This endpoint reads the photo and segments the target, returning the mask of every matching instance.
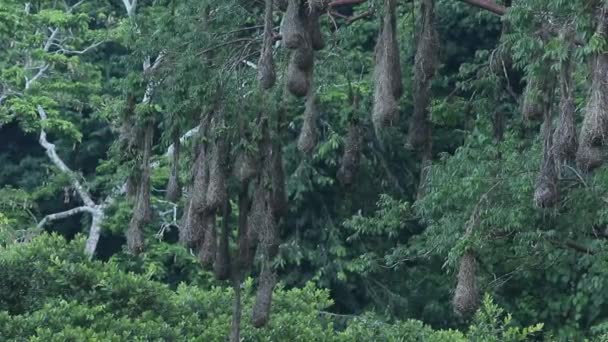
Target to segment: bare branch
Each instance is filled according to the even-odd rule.
[[[51,30],[51,34],[45,43],[43,49],[46,52],[48,52],[59,31],[59,28],[54,28],[56,29],[49,29]]]
[[[33,76],[30,80],[26,78],[25,90],[26,90],[30,89],[31,85],[41,77],[46,71],[49,67],[48,63],[47,65],[46,63],[45,65],[41,67],[34,77]]]
[[[354,5],[363,3],[367,1],[368,0],[335,0],[329,3],[329,7],[334,7],[344,5]]]
[[[80,182],[77,176],[63,161],[56,152],[55,145],[49,142],[46,137],[46,133],[44,129],[41,128],[39,140],[40,145],[45,149],[47,154],[53,163],[63,172],[69,177],[71,185],[73,186],[86,206],[91,207],[96,207],[89,193]],[[37,111],[43,123],[47,118],[46,113],[42,107],[38,104]]]
[[[97,209],[86,206],[80,206],[82,207],[77,207],[69,210],[57,213],[47,215],[37,224],[37,228],[43,228],[47,223],[58,220],[66,218],[80,213],[87,212],[91,213],[91,214],[95,213]]]
[[[131,17],[134,15],[137,4],[137,0],[131,0],[133,1],[126,0],[122,0],[124,6],[128,16]]]
[[[104,206],[100,206],[96,211],[97,212],[92,213],[92,220],[89,233],[87,240],[85,244],[85,252],[90,258],[94,255],[101,233],[101,225],[105,217],[104,210]]]
[[[200,124],[185,133],[180,137],[180,143],[182,144],[187,140],[196,134],[197,134],[200,128]],[[174,151],[174,147],[172,143],[168,148],[165,154],[165,156],[169,158],[173,156]]]
[[[62,45],[54,43],[50,45],[55,46],[59,49],[53,52],[68,55],[82,55],[99,46],[106,42],[105,40],[103,41],[96,42],[82,50],[73,50],[65,49]]]
[[[501,16],[505,14],[506,14],[507,9],[504,5],[500,5],[491,0],[458,0],[466,3],[480,8]]]

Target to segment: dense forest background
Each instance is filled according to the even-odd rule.
[[[8,341],[135,341],[139,340],[270,341],[608,341],[608,171],[603,166],[608,150],[608,0],[0,0],[0,339]]]

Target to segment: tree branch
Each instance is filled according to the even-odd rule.
[[[328,6],[330,7],[334,7],[344,5],[354,5],[363,3],[367,1],[368,0],[335,0],[331,2],[330,2]]]
[[[47,215],[37,224],[37,228],[43,228],[47,223],[69,217],[80,213],[87,212],[93,214],[97,209],[86,206],[80,206],[82,207],[77,207],[66,211]]]
[[[47,141],[45,129],[41,128],[39,140],[40,145],[46,150],[46,153],[53,163],[63,172],[69,177],[71,185],[75,188],[85,205],[89,207],[95,207],[95,204],[87,190],[83,186],[76,175],[63,161],[56,152],[55,145]],[[46,113],[42,107],[38,104],[37,111],[43,123],[47,118]]]
[[[180,144],[182,144],[187,140],[196,134],[197,134],[200,128],[200,125],[197,125],[197,126],[191,129],[185,133],[180,137]],[[165,156],[169,158],[173,156],[174,150],[174,146],[172,143],[168,148],[165,154]]]
[[[105,217],[104,211],[106,206],[112,202],[113,198],[108,198],[103,204],[99,205],[95,204],[90,194],[80,182],[77,175],[70,169],[56,153],[55,145],[47,141],[45,129],[41,128],[39,142],[44,149],[51,160],[60,170],[68,176],[71,184],[76,190],[85,205],[83,206],[59,213],[48,215],[37,225],[40,228],[50,221],[56,220],[71,216],[78,213],[85,212],[89,212],[92,216],[92,221],[89,234],[85,246],[85,252],[90,258],[94,255],[101,232],[101,225]],[[39,104],[37,108],[42,122],[47,121],[47,114]]]
[[[82,50],[72,50],[66,49],[61,45],[60,44],[52,43],[51,45],[55,46],[59,48],[58,50],[53,52],[64,54],[67,55],[80,55],[84,54],[102,44],[106,42],[107,41],[100,41],[94,43],[87,47]]]
[[[460,1],[468,4],[491,12],[500,16],[506,14],[507,9],[504,5],[500,5],[491,0],[458,0]]]

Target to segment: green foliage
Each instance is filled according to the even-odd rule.
[[[82,238],[67,244],[61,236],[43,235],[29,243],[0,249],[0,336],[3,341],[29,340],[36,341],[92,340],[115,341],[185,340],[200,341],[223,341],[229,332],[232,295],[231,290],[219,287],[180,285],[175,290],[149,279],[145,274],[126,273],[113,262],[90,261],[82,252]],[[520,329],[509,326],[509,321],[499,322],[502,311],[488,299],[467,335],[456,331],[435,331],[417,321],[398,322],[390,324],[370,315],[352,319],[343,331],[333,329],[333,316],[324,311],[332,304],[327,291],[315,288],[310,282],[304,288],[288,290],[280,287],[275,290],[275,302],[271,323],[263,329],[254,329],[245,317],[241,336],[248,341],[367,341],[373,340],[394,341],[444,341],[489,340],[494,337],[506,341],[521,341],[540,330],[541,326]],[[243,285],[245,313],[250,311],[253,299],[253,283],[249,279]]]

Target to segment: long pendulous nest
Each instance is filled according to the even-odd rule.
[[[548,208],[553,206],[559,201],[559,193],[557,183],[558,177],[555,162],[555,156],[552,150],[552,136],[553,132],[552,123],[552,118],[550,113],[545,113],[545,119],[543,124],[542,133],[544,146],[543,151],[543,157],[540,170],[535,183],[534,200],[535,205],[540,208]]]
[[[277,277],[274,270],[272,270],[269,265],[263,269],[259,277],[259,281],[255,301],[253,308],[252,320],[254,327],[259,328],[264,326],[268,323],[270,314],[273,291],[277,281]]]
[[[461,258],[457,278],[457,285],[452,303],[455,313],[461,316],[466,317],[470,316],[476,312],[479,306],[480,298],[476,277],[477,267],[477,261],[473,253],[468,250]]]
[[[309,40],[305,12],[305,8],[300,0],[287,0],[287,6],[281,27],[282,41],[284,46],[289,49],[297,49]]]
[[[319,24],[320,10],[315,6],[307,6],[298,0],[288,0],[288,6],[284,16],[281,30],[283,37],[283,43],[286,48],[293,50],[292,53],[286,75],[286,86],[288,91],[293,95],[297,97],[304,97],[311,91],[314,65],[314,50],[322,49],[325,45]]]
[[[403,89],[401,78],[400,58],[397,38],[396,17],[395,13],[396,9],[396,5],[395,0],[385,0],[385,13],[383,19],[383,25],[378,37],[378,39],[375,49],[375,63],[373,77],[374,89],[374,93],[372,117],[372,121],[377,134],[384,127],[392,125],[398,118],[398,98],[401,96]]]
[[[138,254],[142,252],[144,247],[144,243],[143,230],[145,225],[151,221],[152,215],[150,204],[150,161],[152,150],[154,127],[149,122],[143,132],[142,141],[142,150],[141,163],[139,167],[141,174],[141,179],[138,185],[133,214],[126,235],[128,248],[131,253]]]
[[[275,65],[273,57],[273,44],[274,40],[273,35],[273,22],[272,18],[273,6],[273,0],[265,0],[264,36],[260,58],[258,64],[258,79],[262,89],[268,89],[274,86],[276,82],[276,76]]]
[[[309,91],[312,85],[313,68],[307,69],[300,69],[295,62],[293,62],[294,55],[292,55],[292,59],[289,64],[287,70],[287,88],[289,92],[293,95],[297,97],[304,97]]]
[[[575,122],[575,107],[572,83],[572,73],[570,61],[565,61],[560,72],[560,97],[559,108],[560,114],[559,121],[554,133],[553,140],[553,152],[558,170],[561,169],[561,166],[573,162],[576,156],[577,142]]]
[[[220,235],[218,248],[216,254],[214,265],[214,275],[217,280],[226,280],[230,278],[231,272],[230,243],[229,239],[230,237],[230,225],[229,221],[231,212],[230,209],[230,203],[226,201],[223,207],[222,229]]]
[[[176,130],[173,136],[173,153],[171,159],[171,170],[167,186],[166,199],[172,202],[177,202],[181,198],[182,192],[181,184],[179,176],[179,164],[180,160],[181,144],[179,135]]]
[[[585,115],[579,138],[579,144],[576,156],[577,163],[582,170],[589,171],[602,165],[605,159],[605,150],[608,134],[608,81],[608,54],[600,54],[594,57],[593,70],[593,77],[589,96],[585,110]]]
[[[313,91],[308,96],[305,107],[305,111],[303,117],[303,123],[297,143],[298,150],[306,155],[310,155],[316,146],[318,135],[317,120],[318,114],[316,104],[316,97]]]
[[[530,75],[523,94],[522,108],[521,109],[523,116],[526,121],[533,121],[542,120],[547,109],[549,96],[548,94],[550,86],[549,85],[550,83],[545,72],[542,72],[542,75]]]
[[[217,242],[216,221],[216,217],[215,213],[206,212],[202,214],[202,223],[204,231],[203,240],[200,244],[198,254],[199,260],[204,267],[210,269],[214,264],[217,251]]]
[[[199,134],[199,140],[195,148],[195,160],[192,166],[192,185],[189,190],[189,198],[183,215],[179,233],[179,239],[181,243],[188,247],[193,248],[197,247],[204,236],[204,221],[202,215],[205,208],[206,196],[209,183],[209,166],[208,159],[210,155],[209,148],[203,139],[209,129],[211,118],[209,114],[202,117]]]
[[[363,141],[361,129],[359,122],[356,120],[351,120],[344,144],[344,152],[341,160],[340,167],[337,174],[337,177],[340,183],[344,186],[348,186],[352,185],[359,168]]]
[[[421,7],[421,18],[422,16],[421,31],[417,45],[417,49],[415,57],[414,80],[414,93],[413,97],[414,107],[414,111],[409,123],[408,138],[408,144],[415,148],[424,148],[430,144],[431,136],[430,110],[431,100],[431,83],[434,77],[438,67],[438,53],[439,43],[438,34],[435,27],[435,23],[434,0],[423,0]]]
[[[259,161],[249,151],[241,150],[238,154],[234,162],[233,170],[233,174],[239,182],[243,183],[248,181],[255,177],[259,172]]]
[[[211,150],[211,158],[209,168],[209,184],[207,189],[205,207],[205,211],[213,211],[219,209],[227,199],[228,195],[227,193],[226,176],[227,172],[226,165],[226,161],[227,151],[226,144],[223,138],[218,137],[214,143]]]

